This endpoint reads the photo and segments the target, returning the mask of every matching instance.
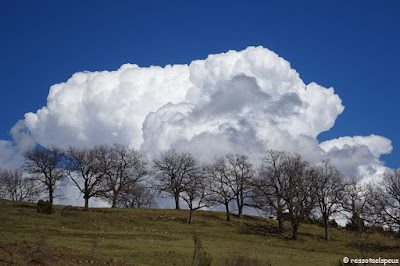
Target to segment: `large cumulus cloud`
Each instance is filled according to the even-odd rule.
[[[332,88],[327,89],[314,83],[305,85],[295,70],[291,68],[289,63],[272,52],[261,47],[250,47],[240,52],[232,51],[223,54],[211,55],[205,60],[198,60],[190,63],[190,80],[193,85],[188,91],[184,102],[173,104],[169,103],[147,116],[143,128],[144,142],[141,147],[146,152],[155,153],[161,148],[176,147],[189,150],[203,157],[209,157],[211,153],[218,155],[228,152],[236,152],[247,153],[254,157],[260,156],[267,148],[279,149],[302,153],[312,160],[318,160],[324,152],[319,146],[316,138],[321,132],[331,129],[338,115],[343,112],[344,108],[339,97],[335,94]]]
[[[186,65],[167,66],[163,68],[154,66],[147,68],[141,68],[136,65],[126,64],[116,71],[90,72],[82,72],[74,74],[67,82],[54,85],[50,88],[46,106],[34,113],[26,113],[25,118],[25,124],[36,140],[42,145],[77,145],[88,146],[101,143],[111,143],[118,142],[138,148],[142,141],[142,135],[141,130],[142,124],[147,114],[168,102],[179,102],[183,100],[187,89],[190,85],[188,77],[189,73]]]
[[[290,67],[290,63],[264,47],[249,47],[244,50],[211,55],[206,60],[196,60],[187,65],[168,65],[164,67],[153,66],[145,68],[130,64],[124,65],[116,71],[90,72],[75,73],[67,82],[53,85],[50,89],[46,106],[34,113],[27,113],[15,130],[14,139],[22,145],[30,146],[33,140],[43,146],[55,145],[64,146],[87,146],[106,143],[120,143],[141,150],[150,156],[155,156],[159,151],[171,148],[190,151],[203,160],[230,152],[246,153],[256,160],[268,149],[276,149],[302,153],[308,160],[315,162],[330,157],[346,175],[365,176],[374,176],[384,171],[384,165],[379,158],[382,154],[390,153],[392,148],[390,140],[376,135],[367,136],[345,137],[318,144],[317,135],[333,127],[336,119],[344,110],[340,97],[335,93],[333,88],[326,88],[315,83],[305,84],[296,71]],[[0,142],[0,146],[12,148],[10,143]],[[5,156],[3,151],[0,159]]]

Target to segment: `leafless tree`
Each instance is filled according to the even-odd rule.
[[[238,209],[238,215],[241,220],[243,213],[243,208],[246,204],[245,200],[250,198],[253,178],[255,172],[252,165],[249,160],[247,156],[238,154],[234,155],[229,153],[226,157],[226,161],[227,175],[229,179],[229,183],[228,184],[233,193],[235,197]]]
[[[3,169],[0,169],[0,199],[6,199],[8,198],[7,187],[7,177],[4,173],[3,175]]]
[[[148,175],[147,162],[144,156],[137,151],[129,148],[125,146],[116,144],[112,147],[106,146],[99,147],[99,159],[101,163],[104,174],[102,185],[103,192],[101,196],[104,200],[108,201],[114,209],[117,205],[118,199],[120,192],[133,183],[139,182],[145,180]]]
[[[260,209],[267,213],[274,215],[278,221],[278,229],[281,234],[284,230],[283,226],[284,222],[283,216],[286,206],[283,196],[285,187],[284,163],[287,155],[283,152],[279,151],[270,150],[262,160],[262,163],[258,170],[258,174],[253,184],[253,202],[255,203],[255,207]]]
[[[165,192],[173,196],[175,200],[176,209],[180,209],[179,201],[181,193],[183,192],[186,181],[191,176],[196,174],[198,170],[198,166],[196,161],[193,156],[189,153],[178,153],[174,150],[167,150],[169,151],[162,152],[159,157],[153,160],[153,165],[155,172],[155,178],[158,184],[157,183],[156,187],[158,191]]]
[[[298,154],[287,156],[283,166],[283,188],[284,186],[282,197],[286,204],[292,227],[292,238],[297,240],[298,234],[298,230],[301,221],[310,216],[311,213],[315,206],[316,199],[315,180],[316,176],[315,169],[307,162]]]
[[[82,149],[70,147],[66,153],[66,172],[75,185],[83,195],[85,202],[85,210],[87,211],[89,207],[89,199],[93,197],[99,197],[105,192],[103,187],[101,186],[105,175],[105,168],[102,162],[101,157],[101,147],[87,148],[82,148]]]
[[[22,172],[20,169],[8,170],[4,169],[0,169],[0,198],[8,199],[14,201],[34,201],[38,199],[40,195],[41,191],[40,187],[39,187],[37,182],[31,178],[27,177],[24,177]]]
[[[316,180],[316,193],[319,210],[322,216],[324,222],[325,230],[325,240],[330,241],[329,230],[329,220],[333,214],[337,213],[341,210],[344,194],[345,185],[343,177],[341,173],[328,160],[324,160],[321,165],[317,166]]]
[[[345,186],[343,202],[343,207],[346,212],[350,214],[350,224],[358,228],[359,232],[362,233],[364,225],[364,220],[368,220],[368,201],[367,190],[366,186],[363,185],[353,177],[346,182]]]
[[[129,184],[125,189],[121,191],[116,205],[128,208],[151,208],[157,206],[154,198],[156,194],[152,190],[145,185],[137,182],[132,182],[134,183]]]
[[[232,200],[235,199],[235,195],[232,190],[230,186],[230,180],[228,171],[228,167],[226,158],[222,157],[223,158],[218,158],[210,165],[206,166],[205,170],[205,174],[207,175],[209,183],[209,198],[210,205],[222,204],[225,206],[226,214],[226,220],[230,222],[230,212],[229,205]]]
[[[396,169],[386,172],[383,176],[382,181],[377,185],[370,190],[371,191],[369,199],[370,207],[370,213],[373,218],[375,222],[388,228],[394,231],[400,231],[400,169]]]
[[[203,170],[199,167],[197,161],[194,166],[192,171],[187,175],[187,178],[183,179],[183,184],[182,191],[180,196],[188,205],[190,213],[189,218],[189,224],[193,224],[193,215],[194,211],[202,208],[207,206],[208,200],[207,201],[208,191],[208,186],[207,188],[208,183],[207,178]]]
[[[43,185],[47,190],[49,194],[49,200],[52,205],[55,194],[55,189],[57,188],[58,184],[64,177],[64,173],[63,156],[62,152],[59,148],[55,147],[48,148],[48,149],[36,147],[34,150],[28,151],[24,154],[25,158],[25,170],[32,175],[32,177]]]

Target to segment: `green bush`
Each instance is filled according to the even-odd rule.
[[[37,204],[37,210],[39,213],[46,214],[52,214],[54,211],[52,205],[52,203],[48,201],[39,200]]]

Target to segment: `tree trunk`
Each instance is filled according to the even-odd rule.
[[[360,216],[357,214],[357,223],[360,235],[361,236],[363,232],[363,226],[364,224]]]
[[[229,203],[225,203],[226,211],[226,218],[227,216],[226,221],[230,221],[230,214],[229,207]]]
[[[190,209],[190,215],[189,220],[189,224],[192,224],[193,222],[193,209]]]
[[[325,240],[328,241],[330,240],[329,233],[329,219],[326,217],[324,217],[325,233]]]
[[[53,206],[53,187],[49,186],[49,201]]]
[[[284,229],[284,223],[282,214],[280,214],[277,216],[278,224],[278,231],[279,233],[283,233]]]
[[[242,213],[243,207],[240,203],[240,201],[241,200],[237,199],[238,213],[239,219],[242,219],[243,215]]]
[[[113,195],[112,205],[111,208],[116,208],[117,200],[117,196],[115,195]]]
[[[88,195],[86,195],[84,196],[85,202],[85,206],[84,210],[87,211],[88,211],[89,207],[89,199]]]
[[[297,222],[292,220],[292,238],[295,240],[297,240],[298,236],[298,226]]]
[[[180,209],[179,200],[179,194],[177,195],[175,195],[175,199],[176,209],[179,210]]]

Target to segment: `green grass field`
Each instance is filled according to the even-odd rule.
[[[393,235],[376,233],[363,234],[361,240],[359,234],[340,228],[331,230],[332,241],[328,242],[323,239],[324,229],[315,225],[302,224],[299,231],[299,240],[290,240],[290,223],[285,224],[286,233],[282,235],[275,234],[277,224],[276,221],[259,217],[248,216],[241,220],[233,216],[231,222],[226,222],[224,213],[205,211],[195,211],[193,225],[187,224],[188,210],[136,209],[92,209],[86,212],[79,208],[65,209],[65,206],[55,206],[56,212],[50,215],[36,213],[36,204],[0,201],[0,265],[170,265],[191,265],[194,247],[193,237],[195,233],[201,240],[203,248],[212,258],[212,265],[226,265],[227,258],[245,262],[232,265],[339,265],[339,261],[345,256],[352,258],[400,258],[400,240]]]

